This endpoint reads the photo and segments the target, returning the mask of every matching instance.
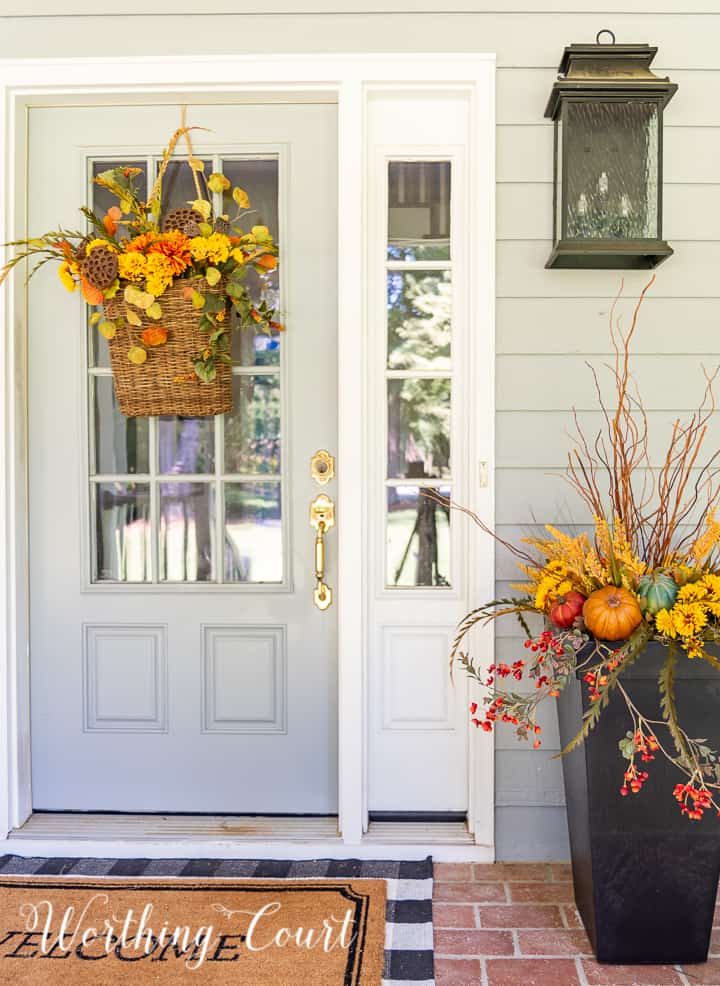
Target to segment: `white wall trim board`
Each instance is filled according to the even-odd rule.
[[[181,99],[200,94],[210,100],[229,94],[240,101],[272,100],[331,101],[338,103],[339,133],[339,422],[338,473],[342,523],[338,526],[339,721],[340,840],[309,844],[253,843],[253,853],[270,856],[397,856],[398,848],[362,838],[367,827],[367,668],[369,643],[367,549],[368,542],[367,445],[366,184],[366,110],[373,91],[412,92],[414,100],[453,89],[467,92],[472,123],[470,227],[468,265],[472,272],[469,305],[467,378],[474,381],[463,454],[469,478],[477,475],[479,461],[487,463],[489,487],[468,479],[469,504],[489,523],[493,523],[494,345],[494,92],[495,60],[493,54],[273,55],[0,60],[0,188],[4,197],[0,241],[13,240],[24,227],[26,124],[29,106],[103,101],[119,103],[155,97]],[[0,467],[6,480],[0,488],[0,616],[4,621],[0,642],[0,835],[21,826],[32,812],[30,772],[26,426],[27,410],[23,279],[17,276],[0,297],[0,362],[5,390],[0,409]],[[471,755],[469,820],[477,845],[444,847],[433,843],[430,851],[439,859],[493,859],[493,741],[468,727]],[[493,552],[475,534],[465,557],[467,589],[472,598],[491,598],[494,589]],[[57,840],[32,843],[33,854],[118,854],[119,844]],[[188,855],[190,845],[171,840],[121,846],[126,855]],[[192,853],[212,856],[248,854],[242,842],[192,842]],[[30,2],[21,9],[25,16],[41,15],[50,6]],[[82,14],[91,4],[77,0],[62,12]],[[21,852],[18,839],[4,840],[1,851]],[[402,855],[427,854],[428,846],[407,846]],[[425,8],[427,4],[397,4],[403,9]],[[187,9],[189,4],[173,5],[173,13]],[[4,4],[5,15],[21,6]],[[219,0],[211,10],[231,7]]]

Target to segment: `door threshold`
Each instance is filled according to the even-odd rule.
[[[494,862],[494,847],[475,843],[464,822],[372,822],[360,842],[345,842],[338,831],[338,820],[336,816],[304,817],[205,815],[90,814],[68,812],[34,814],[0,842],[0,853],[39,857],[140,858],[309,859],[423,859],[431,855],[436,861],[457,862]]]
[[[241,840],[245,842],[314,842],[340,839],[337,816],[215,815],[125,813],[39,812],[32,814],[22,826],[11,831],[9,838],[23,840],[43,840],[156,841],[161,840],[184,841],[212,841]]]

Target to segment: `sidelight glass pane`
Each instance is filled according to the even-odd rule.
[[[386,555],[387,561],[386,578],[388,587],[450,586],[450,507],[431,497],[438,495],[450,498],[450,486],[430,489],[417,486],[403,486],[388,487],[387,496]]]
[[[190,203],[198,198],[192,173],[186,159],[169,162],[162,184],[162,200],[161,205],[163,214],[180,207],[188,207]],[[212,161],[205,160],[205,167],[204,174],[207,179],[212,172]],[[207,196],[202,175],[198,175],[203,195]]]
[[[395,161],[388,164],[388,259],[406,261],[450,260],[450,208],[451,166],[449,162],[405,162]]]
[[[652,102],[570,102],[564,109],[565,144],[566,216],[566,238],[601,239],[640,239],[658,237],[658,187],[659,119],[657,104]]]
[[[94,398],[92,407],[95,444],[95,475],[149,473],[149,419],[140,417],[129,418],[122,415],[118,407],[112,378],[108,376],[93,377]]]
[[[207,582],[213,579],[214,511],[214,489],[211,483],[164,482],[159,485],[159,581],[174,582]]]
[[[150,504],[149,484],[121,483],[101,483],[93,485],[95,510],[96,581],[137,582],[147,582],[151,579]]]
[[[387,277],[388,344],[388,368],[395,369],[447,370],[450,366],[452,286],[450,271],[389,271]]]
[[[159,472],[163,474],[210,474],[214,472],[215,462],[215,437],[213,417],[192,418],[186,417],[159,417],[158,422],[158,438]]]
[[[425,477],[448,477],[450,472],[450,435],[451,383],[449,378],[388,379],[388,477],[419,479]]]
[[[225,417],[225,473],[279,474],[281,465],[280,432],[281,428],[280,411],[280,388],[278,375],[273,374],[260,375],[236,375],[233,379],[233,411]]]
[[[281,491],[279,482],[258,483],[227,483],[224,487],[225,511],[224,566],[225,581],[247,583],[280,583],[283,578],[283,561]]]

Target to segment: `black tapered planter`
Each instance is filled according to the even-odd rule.
[[[699,822],[683,816],[672,794],[675,784],[685,779],[659,752],[651,763],[637,766],[648,771],[649,777],[640,793],[622,798],[619,792],[627,764],[617,745],[632,727],[624,700],[617,690],[584,744],[562,758],[576,902],[598,960],[609,963],[699,963],[707,960],[720,868],[720,820],[711,808]],[[720,675],[705,660],[688,660],[678,647],[676,690],[679,719],[690,737],[706,739],[713,749],[720,739]],[[667,651],[654,641],[620,679],[634,703],[649,719],[661,719],[657,675]],[[579,731],[582,713],[589,706],[585,684],[573,679],[558,699],[560,734],[563,747]],[[656,728],[663,742],[668,738],[665,729]]]

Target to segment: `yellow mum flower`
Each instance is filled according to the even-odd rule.
[[[207,256],[209,261],[214,264],[223,263],[229,258],[231,244],[228,236],[220,233],[213,233],[207,239]]]
[[[694,637],[707,623],[707,616],[702,606],[698,603],[681,603],[675,605],[672,610],[672,617],[674,626],[678,634],[683,637]]]
[[[146,261],[146,288],[148,292],[156,297],[160,297],[173,281],[173,266],[169,259],[162,254],[152,254],[147,256]]]
[[[720,601],[709,601],[704,604],[708,612],[713,616],[720,619]]]
[[[563,580],[556,586],[556,591],[559,596],[565,595],[571,591],[572,591],[572,583],[567,580]]]
[[[231,255],[238,265],[243,265],[246,261],[245,255],[239,247],[232,250]]]
[[[206,260],[208,256],[208,238],[201,236],[197,236],[190,239],[190,250],[192,258],[199,261]]]
[[[675,638],[677,634],[671,613],[666,609],[662,609],[655,615],[655,626],[658,633],[671,638]]]
[[[716,600],[720,601],[720,575],[718,575],[707,573],[700,582],[706,586],[709,594]]]
[[[119,278],[137,282],[144,280],[146,275],[147,259],[143,254],[136,252],[119,254],[118,260]]]
[[[708,587],[701,582],[691,582],[680,588],[677,595],[677,602],[690,602],[705,599],[708,594]]]
[[[68,262],[63,262],[58,269],[58,275],[65,288],[70,292],[74,292],[77,287],[77,283],[73,278],[70,271],[70,266]]]
[[[704,653],[704,649],[702,641],[698,640],[690,640],[685,643],[689,660],[690,659],[698,658],[702,657]]]

